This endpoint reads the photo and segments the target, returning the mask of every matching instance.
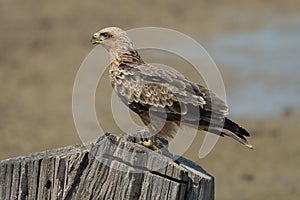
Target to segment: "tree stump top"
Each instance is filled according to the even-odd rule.
[[[140,145],[127,141],[122,138],[108,134],[99,138],[96,142],[84,145],[76,145],[9,159],[0,161],[0,199],[118,199],[126,199],[130,200],[137,199],[203,199],[207,200],[214,199],[214,178],[193,162],[181,157],[177,157],[169,153],[155,152]]]

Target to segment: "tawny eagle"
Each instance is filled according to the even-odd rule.
[[[168,141],[174,138],[180,126],[185,125],[191,126],[197,129],[219,134],[221,136],[228,136],[243,144],[249,148],[253,146],[247,142],[246,137],[250,136],[249,132],[234,122],[227,118],[228,112],[228,106],[213,92],[201,84],[191,82],[181,74],[177,72],[164,69],[160,67],[148,64],[142,59],[135,48],[126,31],[116,27],[109,27],[101,30],[93,34],[91,40],[92,44],[100,44],[109,52],[110,58],[109,75],[112,86],[122,101],[133,111],[138,114],[144,124],[148,126],[150,132],[156,133],[152,138],[142,144],[155,149],[157,145],[156,138],[161,137]]]

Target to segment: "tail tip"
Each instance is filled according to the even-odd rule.
[[[244,145],[250,149],[253,149],[253,146],[250,144],[246,144]]]

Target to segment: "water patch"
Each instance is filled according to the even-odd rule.
[[[235,73],[230,74],[226,81],[232,81],[232,84],[241,85],[231,94],[227,95],[228,103],[231,109],[231,114],[234,115],[252,117],[263,117],[277,114],[287,108],[300,108],[300,17],[292,17],[281,21],[273,22],[266,26],[251,32],[242,32],[225,35],[212,39],[207,45],[208,51],[221,69],[228,70]]]

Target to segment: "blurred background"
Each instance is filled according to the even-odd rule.
[[[254,150],[250,150],[227,138],[221,138],[211,153],[203,159],[197,158],[202,137],[197,138],[184,156],[198,163],[216,178],[216,199],[298,199],[300,195],[299,185],[300,175],[300,147],[299,143],[300,121],[300,88],[300,62],[299,58],[300,48],[300,0],[266,0],[240,1],[236,0],[220,1],[176,1],[172,0],[160,1],[156,0],[148,1],[102,1],[56,0],[48,1],[26,0],[1,0],[0,5],[0,138],[0,160],[12,157],[64,146],[81,142],[74,126],[71,107],[72,99],[72,88],[76,74],[83,60],[93,48],[89,41],[90,35],[101,28],[109,26],[118,26],[126,30],[133,28],[149,26],[171,28],[191,36],[204,46],[216,63],[223,76],[227,94],[227,102],[230,107],[230,116],[249,130],[253,136],[249,140],[254,146]],[[110,105],[111,88],[105,76],[99,83],[108,90],[97,95],[97,112],[100,123],[108,131],[115,133],[119,132],[112,119]],[[180,69],[180,62],[172,62]]]

